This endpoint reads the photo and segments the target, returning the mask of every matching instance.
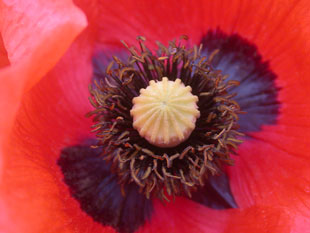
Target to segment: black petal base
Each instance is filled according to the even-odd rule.
[[[118,183],[116,175],[111,174],[109,166],[100,156],[100,150],[91,148],[87,146],[75,146],[63,149],[58,163],[64,175],[64,181],[69,186],[72,196],[78,200],[82,209],[96,221],[102,224],[111,226],[121,233],[132,233],[145,223],[145,221],[150,218],[153,209],[151,200],[146,199],[144,195],[140,194],[137,187],[134,183],[124,186],[125,196],[122,195],[120,187]]]
[[[204,186],[199,188],[196,192],[193,192],[192,196],[192,200],[213,209],[219,209],[217,210],[233,208],[238,208],[238,207],[230,188],[229,179],[225,173],[224,173],[219,176],[209,176],[208,181]]]
[[[64,181],[69,186],[72,196],[79,201],[81,209],[89,215],[96,221],[104,225],[112,226],[116,230],[121,233],[133,233],[150,218],[153,210],[152,201],[146,198],[143,194],[139,193],[138,187],[134,182],[124,187],[125,196],[123,196],[115,174],[110,173],[110,167],[103,159],[100,155],[100,149],[94,149],[88,146],[73,146],[62,150],[58,163],[64,175]],[[224,174],[220,176],[210,176],[209,180],[204,187],[199,188],[196,192],[193,193],[192,200],[211,208],[216,209],[238,208],[230,189],[228,177]]]
[[[237,34],[227,35],[218,29],[216,30],[208,31],[201,41],[203,45],[203,55],[208,56],[214,51],[218,49],[219,51],[212,60],[212,65],[217,69],[221,70],[224,74],[228,74],[229,76],[228,80],[236,80],[240,82],[239,86],[231,88],[231,93],[238,93],[238,95],[234,98],[240,106],[242,111],[248,112],[243,115],[241,113],[238,123],[240,125],[240,129],[243,133],[259,131],[263,125],[275,124],[278,116],[280,105],[277,99],[279,89],[275,83],[276,76],[269,67],[269,63],[263,60],[256,46]]]

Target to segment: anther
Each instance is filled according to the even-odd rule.
[[[133,126],[139,133],[143,137],[150,143],[159,147],[173,147],[180,144],[188,138],[194,129],[195,127],[196,120],[200,115],[197,104],[199,98],[191,93],[191,87],[183,84],[179,78],[174,81],[168,80],[168,77],[163,77],[161,81],[156,82],[153,80],[149,82],[149,86],[145,89],[141,89],[138,97],[133,98],[133,107],[130,113],[133,118]]]

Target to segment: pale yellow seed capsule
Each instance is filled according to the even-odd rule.
[[[138,97],[133,98],[133,107],[130,112],[133,118],[133,126],[139,133],[143,137],[150,143],[159,147],[174,147],[187,139],[195,128],[196,119],[200,116],[197,104],[199,98],[191,93],[191,87],[183,84],[179,78],[174,81],[170,81],[167,77],[163,77],[161,81],[156,82],[152,80],[146,89],[141,89]]]

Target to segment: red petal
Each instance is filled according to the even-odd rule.
[[[62,181],[62,175],[56,163],[60,150],[67,145],[77,143],[88,135],[90,123],[84,116],[90,109],[87,98],[88,94],[87,86],[91,75],[90,55],[92,51],[84,34],[74,43],[66,54],[51,72],[32,88],[30,92],[24,95],[21,108],[18,113],[12,135],[7,145],[6,156],[4,162],[4,173],[3,190],[6,202],[15,220],[24,232],[43,232],[47,225],[55,231],[66,229],[69,233],[77,225],[86,227],[87,220],[80,221],[81,216],[85,219],[86,214],[79,210],[78,204],[70,195],[66,186]],[[72,223],[72,218],[77,220]],[[20,195],[11,195],[17,193]]]
[[[282,233],[287,233],[292,232],[291,229],[292,222],[294,221],[286,207],[283,208],[270,206],[253,206],[243,209],[234,209],[222,211],[210,209],[182,198],[177,198],[176,201],[168,204],[164,204],[158,201],[154,202],[155,212],[150,221],[138,232],[153,233],[167,232],[172,233],[183,233],[200,232],[217,233],[221,232],[230,233],[245,233],[249,232],[254,233],[277,232]]]
[[[158,200],[154,202],[154,206],[155,210],[151,219],[139,232],[152,233],[158,233],[162,232],[177,233],[204,232],[213,233],[223,232],[226,226],[226,223],[229,218],[231,214],[229,211],[221,211],[207,208],[199,204],[193,202],[187,199],[181,198],[176,198],[175,202],[167,203],[164,204],[159,201]]]
[[[123,0],[119,1],[102,1],[98,0],[96,4],[89,4],[89,1],[82,0],[78,0],[78,5],[84,9],[90,14],[89,18],[91,26],[99,31],[97,40],[105,46],[118,46],[123,48],[119,40],[123,40],[130,43],[134,43],[138,35],[142,35],[146,37],[148,41],[153,43],[157,40],[165,43],[174,38],[179,38],[180,35],[188,34],[194,43],[198,43],[207,28],[203,28],[202,22],[205,12],[202,11],[200,2],[194,3],[191,1],[169,1],[168,4],[165,0],[149,1],[139,1],[141,2]],[[93,19],[94,15],[98,16]]]
[[[60,58],[76,36],[87,25],[83,14],[73,6],[71,1],[33,1],[18,0],[13,2],[4,0],[1,4],[1,21],[0,26],[6,51],[11,64],[0,71],[1,84],[0,89],[0,133],[1,148],[4,144],[6,149],[0,151],[1,159],[4,159],[1,171],[1,213],[7,219],[0,217],[0,232],[45,232],[37,230],[43,224],[46,228],[46,216],[54,216],[56,225],[63,214],[56,211],[47,213],[41,210],[46,206],[61,206],[61,201],[47,199],[47,197],[57,195],[59,187],[52,174],[51,170],[46,169],[46,165],[40,166],[28,157],[36,154],[34,150],[28,152],[16,141],[9,142],[12,146],[8,149],[7,138],[22,96],[25,91],[30,89]],[[15,180],[7,179],[12,176]]]
[[[226,227],[223,233],[245,233],[249,232],[254,233],[276,232],[283,233],[288,233],[293,232],[291,228],[293,220],[289,214],[289,209],[276,207],[272,206],[252,206],[252,207],[238,211],[238,210],[233,214],[226,223]]]
[[[85,19],[81,13],[74,7],[70,1],[62,1],[58,2],[52,1],[32,1],[18,0],[13,2],[7,1],[3,1],[0,6],[2,21],[1,19],[0,28],[4,43],[11,65],[1,70],[0,75],[1,82],[0,91],[0,111],[7,114],[1,114],[0,119],[0,132],[3,134],[8,130],[11,124],[18,106],[23,91],[29,89],[59,60],[74,38],[83,28],[86,24]]]
[[[310,44],[308,39],[310,34],[310,27],[306,19],[310,6],[308,1],[288,1],[278,6],[270,6],[270,10],[265,12],[264,27],[256,28],[244,28],[242,23],[236,30],[243,35],[255,42],[265,59],[270,61],[272,70],[278,75],[277,83],[280,88],[279,95],[279,100],[282,104],[278,122],[276,126],[265,127],[263,131],[252,135],[254,140],[243,144],[240,148],[236,166],[229,169],[232,183],[232,187],[238,201],[243,207],[258,203],[290,206],[292,212],[297,211],[301,202],[309,203],[310,199],[308,195],[310,170],[304,165],[309,163],[310,113],[310,99],[309,95],[310,89],[310,59],[309,61]],[[256,7],[257,14],[244,13],[248,22],[262,22],[254,17],[261,17],[260,8]]]

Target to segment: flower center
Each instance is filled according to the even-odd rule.
[[[158,42],[159,48],[155,55],[150,49],[145,46],[143,37],[139,37],[140,51],[125,44],[131,54],[126,62],[114,57],[114,62],[107,66],[100,79],[94,80],[94,85],[90,86],[91,102],[95,109],[87,115],[94,116],[93,130],[96,134],[98,142],[95,147],[102,148],[102,157],[111,163],[111,171],[118,175],[121,187],[134,182],[148,198],[154,195],[162,199],[167,199],[166,195],[188,195],[199,186],[203,186],[209,175],[221,174],[222,164],[233,165],[230,153],[242,142],[238,138],[241,134],[237,131],[239,127],[237,122],[240,111],[238,103],[231,99],[236,95],[227,91],[240,83],[229,79],[218,70],[214,70],[211,65],[212,55],[208,58],[201,56],[202,47],[187,48],[183,45],[170,42],[168,48]]]
[[[179,144],[188,138],[194,129],[196,120],[199,117],[200,113],[197,109],[198,96],[192,95],[190,86],[184,86],[184,85],[179,78],[174,81],[169,81],[167,77],[163,77],[161,81],[156,82],[152,79],[149,83],[149,86],[145,89],[141,89],[138,97],[133,98],[133,107],[130,112],[133,117],[133,127],[138,130],[139,134],[152,144],[159,147],[173,147]]]
[[[90,100],[95,110],[88,114],[93,116],[93,130],[96,134],[96,140],[86,140],[79,145],[70,146],[62,150],[58,162],[64,176],[64,181],[70,189],[70,193],[80,204],[81,209],[104,226],[108,225],[120,232],[134,232],[148,220],[152,213],[152,200],[148,199],[151,195],[166,199],[166,194],[177,195],[187,194],[191,200],[214,209],[238,208],[231,191],[229,179],[221,169],[222,165],[233,163],[229,155],[240,142],[236,129],[246,133],[259,131],[263,125],[275,124],[279,113],[280,104],[277,100],[279,88],[275,85],[276,76],[261,56],[255,45],[251,44],[237,34],[227,35],[218,30],[208,32],[202,39],[203,46],[187,48],[180,43],[170,42],[168,48],[159,43],[159,48],[154,54],[140,41],[140,49],[133,47],[128,48],[131,54],[125,62],[113,56],[114,64],[106,64],[106,58],[98,54],[94,59],[94,83],[90,87],[91,96]],[[134,107],[133,99],[139,98],[142,89],[147,90],[151,83],[159,84],[165,79],[161,77],[167,77],[167,82],[175,83],[178,79],[186,87],[190,87],[192,95],[198,97],[197,106],[201,114],[196,120],[194,129],[185,141],[172,147],[162,147],[150,143],[133,127],[134,117],[130,112]],[[169,106],[171,98],[163,98],[160,105],[163,109]],[[239,115],[239,105],[247,114]],[[235,124],[239,116],[240,128]],[[118,53],[121,57],[125,57],[123,53]],[[222,72],[231,76],[224,76]],[[236,80],[240,81],[240,87]]]

